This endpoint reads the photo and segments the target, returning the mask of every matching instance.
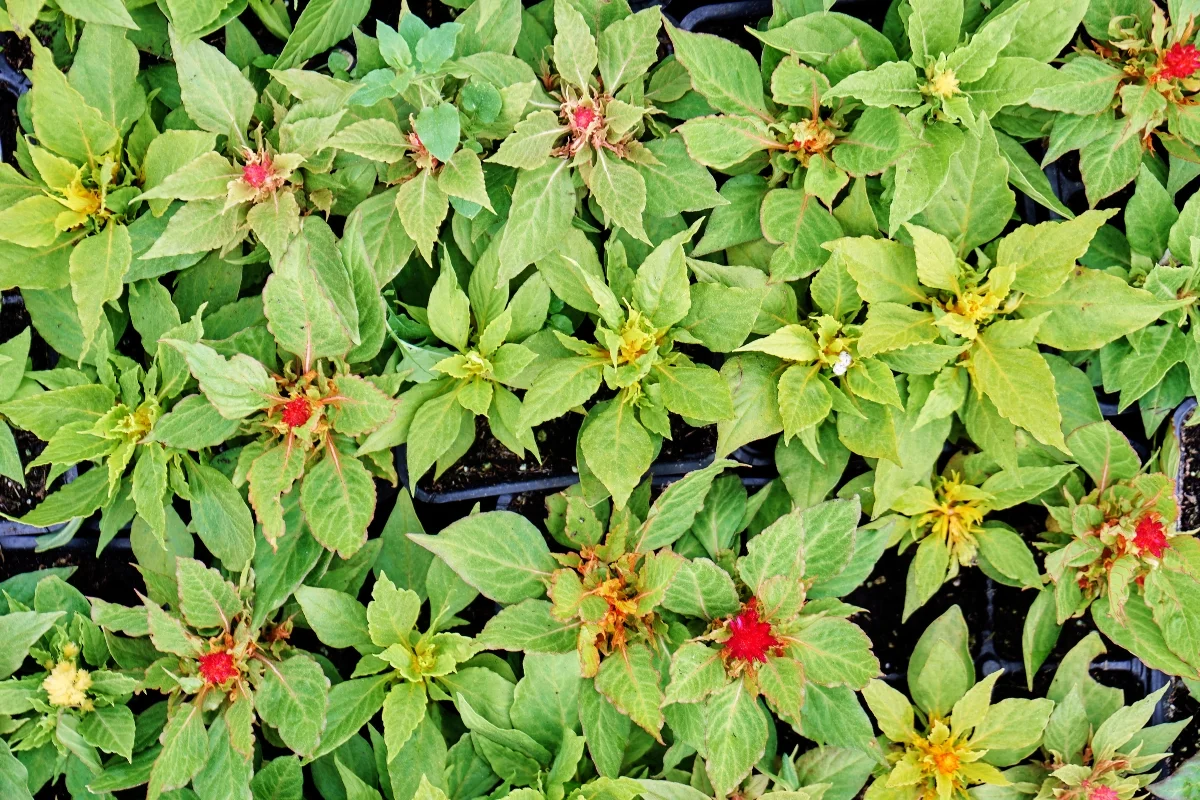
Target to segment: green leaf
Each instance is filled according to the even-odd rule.
[[[33,50],[34,61],[31,73],[33,86],[30,92],[30,114],[34,132],[39,144],[77,163],[99,166],[104,156],[119,143],[119,132],[100,112],[88,104],[80,93],[70,86],[67,78],[54,63],[53,55],[32,36],[28,41]]]
[[[647,315],[658,328],[666,328],[676,324],[686,317],[690,305],[686,261],[683,246],[692,231],[681,231],[658,245],[648,254],[638,270],[633,285],[633,303],[635,308]]]
[[[443,163],[448,162],[458,146],[460,135],[460,125],[458,111],[453,104],[442,102],[435,106],[428,106],[421,109],[414,122],[414,128],[421,142],[432,155]]]
[[[1158,319],[1164,312],[1178,306],[1180,300],[1163,301],[1148,291],[1131,286],[1123,279],[1103,271],[1078,267],[1057,291],[1046,297],[1025,297],[1018,311],[1022,317],[1032,318],[1049,313],[1038,329],[1037,342],[1063,350],[1086,350],[1099,348]]]
[[[93,712],[85,715],[80,719],[79,732],[89,744],[105,752],[123,756],[127,760],[131,760],[135,734],[135,723],[132,711],[126,706],[97,707]]]
[[[398,588],[382,573],[372,588],[372,601],[366,611],[368,628],[371,642],[380,647],[387,647],[394,644],[409,644],[410,636],[421,608],[421,601],[414,591]]]
[[[914,61],[918,66],[924,66],[944,53],[950,53],[958,45],[963,18],[963,3],[959,0],[911,0],[911,14],[908,18],[906,27]]]
[[[654,444],[648,432],[635,417],[634,408],[621,403],[619,398],[610,402],[598,411],[593,409],[580,435],[579,446],[588,467],[611,494],[616,508],[623,508],[634,490],[650,467],[654,454]]]
[[[1176,221],[1180,215],[1170,194],[1146,167],[1142,164],[1136,183],[1136,189],[1125,210],[1125,229],[1131,250],[1148,257],[1157,262],[1169,247],[1169,236]]]
[[[593,681],[584,681],[581,686],[579,700],[579,716],[590,754],[598,772],[605,777],[614,779],[618,777],[631,728],[631,723],[628,717],[617,711],[609,701],[595,689]]]
[[[783,427],[778,404],[778,378],[785,366],[779,359],[764,354],[747,353],[731,356],[722,366],[720,374],[730,388],[735,412],[732,420],[718,422],[718,436],[717,455],[726,455],[742,445],[782,431]]]
[[[448,211],[448,199],[431,170],[421,170],[412,179],[401,185],[396,196],[396,206],[400,220],[406,232],[416,243],[427,263],[432,264],[432,250],[442,223]]]
[[[209,757],[209,742],[203,719],[201,707],[195,703],[186,703],[175,709],[174,715],[168,720],[160,738],[162,749],[150,773],[148,798],[157,798],[162,792],[183,787],[200,772]]]
[[[239,353],[228,360],[206,345],[174,339],[160,340],[182,353],[206,398],[224,419],[237,420],[242,419],[255,412],[269,407],[271,398],[276,396],[277,386],[263,365],[249,356]]]
[[[486,648],[535,653],[574,653],[577,641],[578,622],[563,623],[552,616],[552,604],[544,600],[528,599],[514,605],[506,607],[488,621],[477,641]]]
[[[1045,297],[1057,291],[1067,281],[1078,262],[1085,254],[1097,231],[1116,211],[1089,211],[1072,220],[1061,222],[1048,222],[1033,226],[1023,225],[1001,240],[997,254],[997,267],[1012,267],[1016,274],[1011,288],[1039,297]]]
[[[198,637],[188,632],[180,620],[164,611],[146,598],[143,602],[147,609],[149,633],[151,641],[155,649],[162,653],[168,653],[192,659],[201,652],[202,644]]]
[[[769,242],[782,245],[771,257],[770,269],[772,280],[781,281],[807,277],[821,267],[829,256],[823,245],[840,237],[843,233],[840,224],[814,197],[793,189],[779,189],[769,192],[763,200],[761,208],[761,223],[763,235]]]
[[[168,456],[164,447],[157,444],[149,444],[141,448],[132,475],[131,495],[136,507],[138,517],[145,521],[160,542],[165,539],[167,520],[165,505],[168,500]]]
[[[894,194],[889,214],[888,230],[893,235],[900,225],[922,211],[946,185],[950,174],[953,157],[964,144],[966,136],[950,123],[934,123],[927,126],[922,133],[920,145],[909,148],[896,164],[896,178]]]
[[[646,207],[646,187],[644,179],[638,171],[602,148],[598,153],[589,177],[589,186],[598,204],[615,225],[641,241],[649,242],[642,221],[642,215]]]
[[[707,701],[705,712],[706,773],[716,793],[722,797],[738,786],[765,753],[769,735],[768,721],[755,696],[745,685],[744,680],[734,680]]]
[[[465,581],[486,596],[501,603],[509,604],[545,595],[545,582],[557,567],[540,532],[525,518],[512,512],[498,511],[479,514],[461,519],[453,523],[436,536],[411,534],[409,538],[434,553],[451,567]]]
[[[504,139],[497,151],[486,160],[489,162],[529,170],[535,170],[545,165],[555,142],[566,132],[557,112],[549,110],[540,110],[532,113],[516,125],[512,133]]]
[[[514,278],[527,265],[543,258],[556,249],[569,230],[575,207],[575,194],[568,160],[555,160],[537,169],[521,171],[514,188],[508,221],[505,225],[499,241],[500,280]]]
[[[292,240],[283,258],[276,263],[263,291],[264,309],[270,330],[281,347],[301,357],[303,366],[310,369],[313,359],[343,355],[359,340],[359,317],[351,281],[342,259],[335,235],[320,217],[310,216],[304,219],[300,236]]]
[[[661,11],[656,7],[651,7],[612,23],[600,35],[598,45],[598,56],[600,72],[606,91],[613,95],[623,86],[633,80],[641,81],[650,68],[657,61],[658,36],[661,20]]]
[[[20,611],[0,616],[0,637],[6,644],[0,659],[0,679],[7,678],[19,669],[31,647],[63,616],[65,612],[43,613],[32,611]]]
[[[1008,164],[1001,156],[995,134],[989,122],[982,120],[977,123],[978,135],[967,131],[961,146],[951,161],[947,180],[942,190],[936,193],[922,211],[919,218],[923,224],[949,238],[960,256],[964,256],[973,249],[993,239],[1002,232],[1016,205],[1015,195],[1008,185]]]
[[[348,558],[359,550],[367,539],[367,527],[374,515],[376,498],[373,477],[361,461],[346,452],[339,452],[331,441],[327,446],[325,456],[307,471],[301,486],[300,502],[312,535],[327,549],[334,550],[343,558]]]
[[[796,637],[796,655],[804,665],[804,675],[807,680],[824,685],[847,685],[853,688],[861,688],[871,679],[880,676],[879,664],[871,652],[871,644],[860,628],[847,620],[831,617],[823,617],[803,629]]]
[[[370,8],[370,0],[314,0],[306,5],[284,47],[274,64],[275,70],[285,70],[296,66],[349,37],[357,25],[364,19]]]
[[[478,155],[466,148],[459,150],[446,162],[438,176],[438,186],[445,194],[471,202],[493,211],[491,202],[487,194],[483,170]]]
[[[83,239],[71,252],[70,267],[72,294],[78,308],[81,328],[84,336],[83,348],[86,352],[90,348],[100,324],[105,304],[119,299],[123,290],[123,278],[133,259],[128,230],[117,222],[110,222],[100,233]]]
[[[1035,350],[1023,348],[1009,348],[996,345],[989,331],[985,331],[971,351],[975,376],[978,387],[995,405],[1002,417],[1027,430],[1040,442],[1067,452],[1067,446],[1061,431],[1061,415],[1054,389],[1054,377],[1042,356]]]
[[[94,3],[102,13],[111,9],[125,18],[121,21],[91,20],[100,24],[85,26],[79,40],[77,53],[68,77],[70,85],[80,93],[90,106],[99,110],[102,116],[119,131],[125,132],[146,110],[146,92],[137,80],[139,57],[137,49],[126,37],[126,32],[119,25],[128,20],[124,27],[135,28],[122,3],[111,0],[107,3],[101,2]]]
[[[200,562],[189,558],[178,558],[176,562],[176,574],[179,590],[180,604],[179,608],[189,625],[196,629],[220,628],[232,632],[232,622],[242,609],[242,604],[235,587],[227,581],[215,570],[207,568]]]
[[[1023,660],[1025,667],[1028,686],[1032,686],[1038,670],[1045,661],[1057,642],[1061,629],[1057,622],[1053,584],[1040,590],[1031,607],[1023,624],[1022,643]]]
[[[1029,548],[1020,535],[1010,530],[998,527],[989,527],[977,536],[981,566],[990,575],[998,572],[998,577],[1006,579],[1001,582],[1026,588],[1040,588],[1042,581],[1040,573]]]
[[[670,679],[665,696],[665,703],[693,703],[700,702],[725,686],[727,680],[720,650],[699,642],[689,642],[684,644],[673,654],[670,669]]]
[[[523,661],[524,675],[514,688],[511,715],[514,727],[528,731],[546,749],[558,749],[565,734],[579,730],[580,704],[581,692],[587,688],[579,674],[577,656],[572,653],[527,655]]]
[[[421,683],[402,682],[395,685],[388,693],[383,705],[382,717],[389,762],[393,761],[410,738],[425,715],[427,701],[424,687]]]
[[[293,655],[285,660],[264,665],[264,677],[257,690],[255,706],[259,716],[263,721],[277,729],[279,736],[288,747],[301,756],[309,756],[314,754],[326,723],[326,709],[324,701],[329,689],[329,681],[316,661],[306,655]]]
[[[357,734],[382,708],[393,673],[386,673],[376,676],[347,680],[333,686],[328,695],[327,717],[319,748],[314,756],[319,757],[335,751]]]
[[[654,664],[651,650],[645,644],[633,644],[626,647],[624,652],[613,653],[602,661],[595,680],[595,687],[615,708],[659,741],[664,720],[661,708],[664,698],[660,686],[662,678]]]
[[[257,771],[250,783],[254,800],[303,800],[303,771],[296,756],[282,756],[263,762],[262,768]]]
[[[969,634],[960,608],[955,605],[929,625],[919,639],[910,659],[907,673],[910,694],[918,706],[928,713],[946,714],[963,694],[975,684],[975,671],[969,648]]]
[[[701,164],[720,170],[728,169],[742,163],[752,156],[777,144],[765,123],[757,118],[734,116],[708,116],[688,119],[678,130],[684,141],[689,155]]]
[[[646,183],[646,210],[649,215],[664,217],[687,211],[700,211],[728,203],[716,190],[716,183],[711,173],[690,157],[688,147],[681,136],[673,134],[665,138],[652,140],[646,144],[646,148],[658,160],[657,164],[636,164],[636,168]]]
[[[309,586],[299,586],[295,593],[295,597],[303,612],[305,620],[323,644],[340,649],[353,647],[361,652],[374,646],[368,631],[366,609],[356,599],[340,591]]]
[[[227,135],[233,141],[244,144],[257,97],[253,84],[217,49],[198,39],[185,43],[173,37],[172,52],[176,65],[182,101],[187,114],[198,127],[211,133]],[[277,60],[275,67],[281,69],[285,66]]]
[[[1142,148],[1139,137],[1131,136],[1121,140],[1119,129],[1088,144],[1080,150],[1079,166],[1084,182],[1089,205],[1094,206],[1102,200],[1123,188],[1137,176],[1141,164]]]
[[[651,508],[644,523],[632,541],[634,549],[645,552],[670,545],[690,529],[696,516],[704,505],[714,479],[725,469],[736,464],[733,460],[719,459],[707,466],[693,471],[667,488]]]
[[[244,499],[227,477],[216,469],[189,461],[187,465],[188,484],[191,495],[192,525],[210,552],[219,559],[229,571],[242,572],[253,556],[255,548],[253,519]]]
[[[906,742],[914,732],[914,713],[912,705],[904,695],[881,680],[872,679],[862,691],[863,698],[867,703],[880,729],[887,738],[895,742]]]
[[[919,82],[913,65],[907,61],[891,61],[873,69],[853,73],[826,91],[823,100],[834,98],[854,98],[871,107],[883,108],[896,107],[914,107],[920,105],[923,99],[919,89]]]
[[[674,45],[676,58],[688,69],[693,86],[714,108],[727,114],[768,118],[763,95],[761,73],[754,57],[747,51],[732,42],[710,34],[691,33],[665,23],[665,27]]]
[[[163,233],[138,260],[143,261],[222,249],[243,234],[240,227],[244,219],[244,207],[236,206],[226,209],[223,200],[195,200],[187,203],[171,216]]]
[[[459,287],[455,271],[449,263],[444,261],[438,278],[434,285],[429,297],[428,306],[429,326],[437,338],[451,345],[461,352],[467,352],[470,330],[470,305],[468,297]]]
[[[576,87],[587,88],[597,64],[598,56],[597,45],[592,33],[583,15],[565,0],[554,2],[554,23],[556,31],[554,39],[554,62],[559,74]],[[609,91],[615,92],[616,86]]]
[[[252,231],[274,260],[282,258],[290,241],[301,229],[301,220],[300,209],[293,193],[280,193],[274,201],[255,204],[248,212],[246,221]]]

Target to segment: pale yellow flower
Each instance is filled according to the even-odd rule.
[[[50,704],[54,706],[88,709],[93,705],[87,696],[87,690],[92,686],[92,679],[87,671],[76,667],[72,661],[60,661],[51,671],[42,683],[42,687],[47,693]]]

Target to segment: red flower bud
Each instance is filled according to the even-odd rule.
[[[1176,43],[1166,50],[1162,55],[1160,68],[1157,76],[1162,79],[1178,79],[1191,77],[1200,67],[1200,54],[1195,46],[1188,44]]]
[[[199,671],[206,683],[213,685],[220,685],[232,678],[236,678],[239,673],[229,652],[225,651],[212,651],[199,657]]]
[[[296,428],[304,425],[310,418],[312,414],[312,407],[308,399],[302,396],[298,396],[287,403],[282,413],[282,420],[291,428]]]
[[[273,176],[273,168],[270,161],[265,159],[261,162],[254,162],[245,164],[243,168],[243,178],[248,184],[256,189],[262,188]]]
[[[1087,800],[1118,800],[1118,795],[1115,789],[1109,786],[1099,785],[1101,786],[1093,786],[1088,789],[1087,796]]]
[[[1137,525],[1133,542],[1139,553],[1143,555],[1148,554],[1156,558],[1161,558],[1163,553],[1168,546],[1168,540],[1165,534],[1164,526],[1158,515],[1152,512],[1141,519]]]
[[[738,615],[727,622],[727,628],[731,635],[724,645],[725,655],[729,658],[749,662],[765,663],[767,655],[778,651],[783,647],[783,643],[772,635],[770,623],[760,620],[757,599],[752,597],[743,607]]]
[[[595,120],[597,116],[594,110],[587,107],[581,106],[572,113],[572,124],[574,128],[581,130],[588,128]]]

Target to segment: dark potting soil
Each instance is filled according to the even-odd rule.
[[[0,513],[14,517],[22,516],[41,503],[44,498],[62,484],[61,477],[47,486],[50,467],[44,464],[26,473],[24,486],[4,476],[0,476]],[[22,463],[24,465],[34,461],[47,445],[30,432],[14,428],[12,431]]]
[[[540,463],[531,453],[521,459],[492,435],[485,417],[476,417],[476,441],[464,456],[450,469],[435,481],[425,477],[417,484],[422,490],[433,494],[494,485],[512,481],[523,481],[576,473],[575,443],[584,417],[578,414],[569,414],[543,424],[535,432],[542,458]],[[672,416],[672,439],[664,440],[656,463],[699,459],[711,455],[715,447],[717,435],[715,426],[695,428]]]
[[[1180,425],[1180,463],[1179,467],[1180,483],[1177,491],[1180,508],[1179,529],[1189,531],[1197,529],[1200,525],[1200,425]]]
[[[575,464],[574,445],[583,416],[570,413],[560,418],[543,424],[535,432],[542,458],[540,463],[529,453],[524,459],[517,456],[492,435],[486,417],[476,417],[476,441],[458,462],[434,482],[425,477],[419,482],[420,488],[431,493],[441,493],[507,482],[570,474]]]
[[[0,581],[18,574],[56,567],[77,567],[68,582],[88,597],[96,597],[110,602],[133,606],[141,604],[137,592],[145,583],[133,563],[135,559],[126,540],[116,540],[97,558],[95,554],[95,541],[90,539],[74,539],[65,546],[39,553],[30,547],[0,549]]]

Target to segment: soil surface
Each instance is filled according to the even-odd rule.
[[[1200,527],[1200,425],[1182,425],[1180,429],[1180,453],[1178,497],[1180,510],[1179,529],[1187,531],[1194,530]]]
[[[135,560],[127,539],[113,540],[98,559],[95,554],[95,540],[77,538],[62,547],[40,553],[27,546],[28,539],[17,549],[9,538],[9,549],[0,549],[0,581],[18,574],[55,567],[76,567],[76,571],[68,582],[88,597],[96,597],[110,602],[133,606],[141,604],[136,591],[144,587],[144,581],[133,564]]]
[[[47,487],[47,479],[50,468],[47,464],[35,468],[25,474],[25,487],[7,477],[0,476],[0,513],[15,517],[22,516],[34,508],[49,494],[63,483],[61,477]],[[14,428],[12,430],[23,465],[30,463],[42,452],[46,444],[29,432]]]
[[[569,412],[564,416],[541,425],[535,432],[542,458],[541,463],[529,453],[522,459],[509,450],[492,435],[485,416],[476,417],[476,441],[464,456],[435,482],[427,476],[418,481],[419,488],[431,494],[443,493],[520,481],[574,474],[576,470],[575,444],[584,416]],[[664,440],[656,464],[697,459],[711,455],[715,447],[717,435],[715,425],[695,428],[672,416],[672,439]]]
[[[476,417],[476,441],[461,459],[434,482],[427,475],[418,484],[420,488],[432,494],[493,485],[510,481],[521,481],[569,474],[574,471],[575,459],[574,445],[583,417],[578,414],[569,414],[539,426],[535,433],[542,459],[540,463],[529,453],[524,459],[517,456],[492,435],[486,417]]]

